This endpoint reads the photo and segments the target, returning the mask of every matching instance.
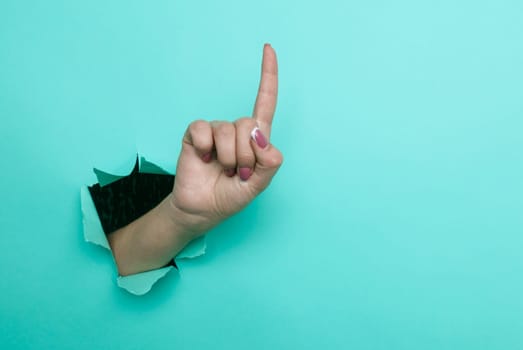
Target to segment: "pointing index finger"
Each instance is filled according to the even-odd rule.
[[[274,114],[276,108],[278,88],[278,68],[276,54],[270,44],[265,44],[263,54],[261,78],[257,97],[254,108],[253,117],[258,123],[260,127],[267,137],[270,137],[271,126]]]

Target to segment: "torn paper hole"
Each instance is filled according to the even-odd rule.
[[[110,250],[106,235],[128,224],[144,214],[158,204],[171,190],[175,175],[170,175],[167,171],[141,157],[137,157],[134,167],[130,174],[126,176],[115,175],[96,169],[94,171],[97,177],[98,183],[91,186],[85,186],[81,188],[81,205],[83,217],[83,223],[84,237],[86,241],[103,247]],[[118,286],[135,295],[142,295],[148,292],[156,282],[173,269],[177,270],[175,261],[181,259],[191,259],[205,254],[206,244],[204,235],[188,244],[174,259],[172,263],[168,266],[154,270],[127,276],[118,276],[117,281]]]

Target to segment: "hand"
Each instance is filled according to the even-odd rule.
[[[183,146],[178,162],[174,187],[171,198],[171,202],[175,212],[174,220],[182,220],[194,236],[200,235],[226,218],[242,209],[266,188],[282,163],[282,155],[269,141],[272,123],[277,101],[278,79],[276,54],[270,45],[264,45],[261,80],[252,118],[248,117],[239,119],[232,123],[221,121],[208,122],[200,120],[190,124],[183,138]]]
[[[197,121],[190,124],[183,138],[182,150],[179,157],[173,191],[157,206],[143,216],[124,227],[108,235],[109,240],[120,275],[128,275],[165,266],[188,242],[204,233],[228,217],[242,209],[267,187],[282,163],[282,155],[270,142],[271,128],[276,105],[278,85],[276,54],[270,45],[264,45],[261,80],[252,118],[240,118],[233,123]]]

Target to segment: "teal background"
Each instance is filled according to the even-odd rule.
[[[0,185],[0,348],[5,349],[360,349],[523,349],[523,2],[516,0],[464,1],[299,1],[295,0],[147,1],[4,1],[0,2],[0,148],[2,155]],[[286,161],[270,188],[245,210],[210,233],[205,257],[181,263],[181,274],[165,277],[144,297],[134,297],[117,287],[111,257],[102,249],[82,241],[79,187],[94,182],[93,166],[109,171],[123,170],[138,152],[173,172],[185,126],[195,118],[232,120],[251,113],[258,82],[262,44],[268,41],[277,49],[280,65],[280,96],[272,142],[281,148]]]

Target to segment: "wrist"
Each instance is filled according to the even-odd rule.
[[[171,205],[170,197],[166,197],[160,204],[147,213],[130,224],[110,234],[108,238],[120,275],[127,275],[159,268],[165,265],[182,250],[191,241],[198,236],[199,232],[192,227],[188,217]]]
[[[164,211],[172,224],[175,232],[183,238],[189,241],[197,238],[201,236],[215,225],[210,219],[196,213],[190,213],[184,210],[177,205],[175,198],[171,192],[162,204],[166,205]]]

